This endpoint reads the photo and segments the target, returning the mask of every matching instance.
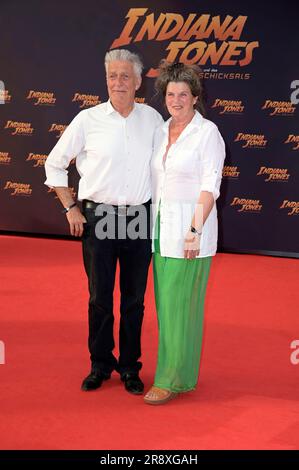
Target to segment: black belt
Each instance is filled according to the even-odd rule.
[[[143,206],[147,208],[151,205],[151,200],[139,205],[112,205],[104,203],[97,203],[93,201],[84,199],[82,202],[82,206],[83,210],[88,209],[96,210],[98,206],[104,206],[102,209],[105,213],[113,215],[122,216],[135,216],[137,210]]]

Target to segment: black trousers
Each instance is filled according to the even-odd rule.
[[[144,296],[146,287],[148,271],[151,259],[151,245],[150,234],[151,230],[150,217],[150,201],[144,204],[146,211],[146,238],[131,239],[128,235],[123,236],[123,225],[128,226],[132,220],[132,216],[125,217],[115,214],[96,216],[94,209],[84,207],[87,201],[83,201],[83,213],[87,221],[84,225],[83,242],[83,253],[84,265],[88,280],[90,298],[88,311],[89,319],[89,334],[88,343],[92,367],[92,371],[100,372],[109,378],[112,371],[116,370],[122,375],[127,372],[138,372],[143,365],[139,360],[141,353],[141,331],[144,312]],[[120,310],[119,346],[120,355],[118,359],[114,356],[113,351],[115,344],[113,334],[114,317],[113,312],[113,290],[114,290],[117,261],[119,262],[120,274],[120,291],[121,295]],[[111,237],[111,233],[105,238],[99,240],[98,233],[99,224],[104,221],[104,217],[115,225],[115,237]],[[122,231],[118,226],[122,224]]]

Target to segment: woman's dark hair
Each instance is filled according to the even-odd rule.
[[[159,70],[159,74],[155,82],[155,87],[157,94],[161,94],[165,99],[167,86],[169,82],[183,82],[188,85],[193,96],[198,97],[197,101],[193,107],[197,108],[202,115],[206,116],[205,103],[205,92],[202,77],[201,79],[202,71],[197,65],[186,65],[180,62],[172,63],[168,63],[165,59],[160,63]]]

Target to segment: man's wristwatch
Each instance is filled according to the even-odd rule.
[[[199,232],[198,229],[197,231],[195,227],[191,226],[191,229],[190,229],[192,233],[194,233],[198,235],[199,236],[201,236],[202,232]]]
[[[70,212],[68,211],[77,205],[77,204],[75,201],[74,203],[70,205],[70,206],[63,209],[62,212],[62,213],[66,214],[64,213]]]

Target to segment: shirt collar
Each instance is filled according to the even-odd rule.
[[[190,122],[186,127],[183,132],[185,133],[185,131],[188,133],[192,131],[194,128],[198,128],[199,129],[202,123],[203,117],[196,109],[195,112],[195,113],[191,121]],[[162,129],[165,133],[168,133],[170,123],[172,118],[170,118],[163,124]]]
[[[111,100],[110,102],[110,98],[106,103],[106,114],[109,115],[113,113],[115,113],[119,114],[112,105]],[[132,110],[129,116],[134,112],[135,112],[137,108],[136,103],[135,101],[134,104],[134,105]]]
[[[113,113],[114,111],[115,113],[115,110],[112,105],[110,99],[109,99],[106,104],[106,114],[108,114],[108,115]]]

